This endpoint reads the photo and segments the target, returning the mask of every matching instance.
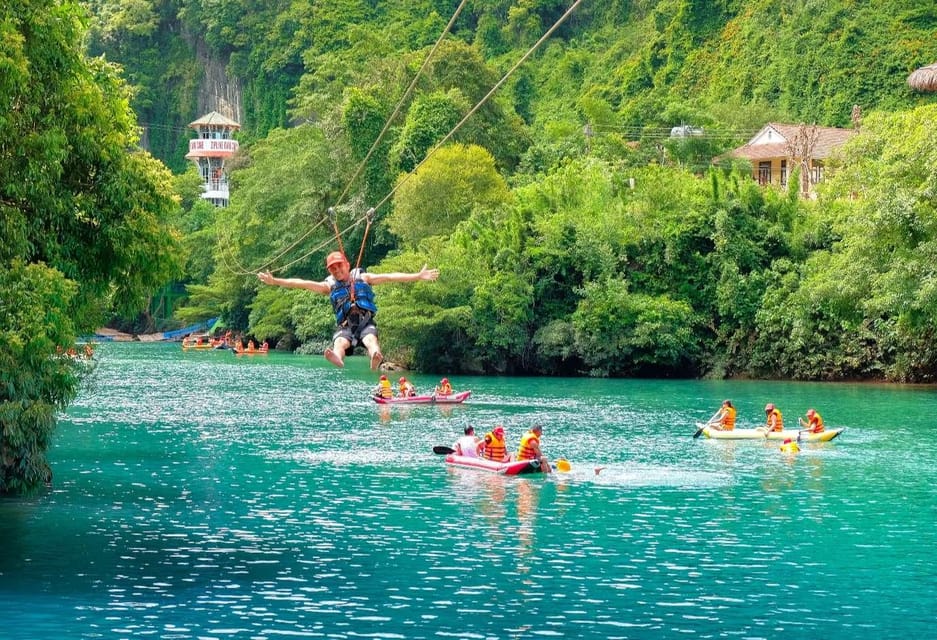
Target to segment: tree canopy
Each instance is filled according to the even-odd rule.
[[[135,117],[130,107],[130,92],[116,68],[103,60],[86,58],[82,43],[84,13],[77,3],[28,0],[5,4],[0,13],[0,95],[6,103],[0,123],[0,321],[0,380],[0,492],[29,490],[38,487],[49,475],[45,454],[57,410],[64,408],[76,393],[86,365],[68,356],[78,336],[100,327],[108,312],[135,313],[144,307],[153,291],[178,274],[178,235],[167,223],[178,214],[178,204],[172,196],[170,172],[147,153],[134,149],[138,140]]]

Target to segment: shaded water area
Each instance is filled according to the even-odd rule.
[[[879,385],[453,377],[455,389],[473,389],[471,400],[460,406],[379,407],[367,397],[376,379],[362,357],[350,358],[346,370],[335,370],[320,358],[277,354],[248,358],[225,352],[183,353],[177,344],[104,344],[92,383],[62,419],[50,456],[56,478],[50,492],[35,498],[0,501],[0,609],[3,638],[706,638],[929,638],[937,611],[937,424],[937,388]],[[483,432],[502,422],[513,448],[527,425],[543,423],[545,453],[570,460],[571,473],[512,478],[447,468],[431,446],[452,444],[467,423]],[[789,426],[811,406],[846,433],[830,443],[806,446],[796,457],[781,455],[776,442],[693,440],[694,422],[709,419],[724,398],[734,399],[742,427],[760,423],[765,402],[776,402]],[[430,388],[438,379],[414,374],[418,389]]]

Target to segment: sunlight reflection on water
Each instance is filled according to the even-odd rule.
[[[856,390],[847,386],[612,380],[454,379],[474,389],[466,406],[378,407],[366,397],[375,377],[354,357],[341,373],[314,359],[272,354],[263,360],[243,361],[221,354],[182,354],[166,345],[105,345],[95,385],[69,410],[52,453],[57,483],[48,498],[4,505],[0,581],[7,596],[0,605],[9,637],[125,637],[534,638],[774,637],[778,636],[848,638],[886,630],[907,638],[929,628],[937,575],[924,550],[934,547],[935,443],[920,436],[935,403],[925,391],[865,387],[860,394],[874,404],[883,393],[892,412],[904,412],[901,427],[876,423],[856,408]],[[808,445],[795,459],[780,455],[776,443],[693,440],[694,422],[707,419],[724,395],[735,395],[743,419],[756,420],[765,395],[794,404],[822,392],[825,418],[847,426],[846,435],[827,445]],[[532,423],[543,423],[545,452],[571,461],[571,472],[517,479],[447,467],[431,446],[453,443],[467,423],[482,433],[504,423],[511,443]],[[435,378],[413,375],[418,387],[431,388]]]

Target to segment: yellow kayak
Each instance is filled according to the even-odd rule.
[[[782,441],[789,439],[798,442],[826,442],[834,439],[843,432],[845,428],[828,429],[818,433],[796,430],[785,430],[777,432],[766,432],[765,428],[745,429],[736,429],[729,431],[725,431],[714,429],[707,425],[698,423],[697,427],[705,437],[714,439],[737,440],[775,440]]]

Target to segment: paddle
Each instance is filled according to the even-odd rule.
[[[437,445],[433,447],[433,453],[440,455],[446,455],[455,453],[455,450],[447,446]]]
[[[721,408],[702,426],[700,426],[693,436],[694,440],[695,439],[699,438],[705,428],[710,425],[715,418],[721,413],[722,409]]]

